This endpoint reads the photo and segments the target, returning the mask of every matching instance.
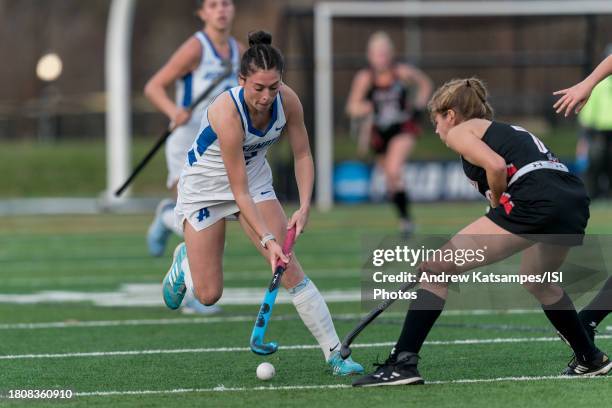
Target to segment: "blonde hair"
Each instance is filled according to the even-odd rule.
[[[392,41],[389,35],[384,31],[377,31],[370,35],[367,45],[368,52],[374,45],[374,44],[383,43],[388,46],[391,51],[394,52],[394,46]]]
[[[480,118],[492,120],[493,116],[493,110],[487,100],[488,94],[487,90],[483,82],[477,78],[473,77],[462,79],[454,79],[447,82],[435,91],[428,104],[428,108],[432,122],[436,114],[444,114],[449,110],[454,110],[461,119],[466,120],[474,118]]]

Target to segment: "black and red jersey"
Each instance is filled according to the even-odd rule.
[[[508,178],[512,177],[519,169],[528,164],[539,161],[558,161],[555,155],[534,135],[520,126],[511,125],[499,122],[492,122],[482,138],[482,141],[505,160],[507,166]],[[471,163],[462,157],[463,168],[466,175],[476,187],[483,196],[489,188],[486,176],[485,170]]]
[[[374,125],[379,131],[384,131],[394,126],[402,124],[411,118],[412,114],[409,105],[409,88],[394,72],[392,82],[384,87],[377,83],[374,72],[371,72],[371,86],[366,95],[367,99],[372,102],[374,111]]]

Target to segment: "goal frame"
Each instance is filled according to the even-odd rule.
[[[317,173],[316,190],[316,202],[318,210],[329,211],[333,206],[333,144],[334,132],[333,107],[333,40],[332,27],[333,19],[339,17],[369,18],[426,17],[470,17],[537,16],[546,15],[550,16],[612,14],[612,1],[592,0],[579,1],[571,0],[538,0],[536,1],[449,1],[431,2],[409,1],[385,1],[367,2],[359,1],[337,2],[320,2],[315,5],[314,14],[315,82],[315,157]]]

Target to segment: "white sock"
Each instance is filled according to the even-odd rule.
[[[174,208],[169,207],[162,211],[161,215],[161,219],[164,226],[172,231],[180,237],[183,237],[183,232],[181,228],[179,228],[175,221],[176,219],[174,212]]]
[[[305,279],[293,288],[289,289],[289,293],[292,295],[292,301],[302,320],[319,344],[324,354],[326,362],[328,360],[332,352],[338,350],[340,345],[340,341],[335,329],[329,310],[324,299],[313,282],[307,276]]]

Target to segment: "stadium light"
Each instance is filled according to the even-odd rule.
[[[55,53],[47,53],[40,58],[38,62],[36,67],[36,71],[37,77],[41,80],[45,82],[51,82],[57,80],[60,76],[62,72],[63,68],[63,64],[61,58]]]

